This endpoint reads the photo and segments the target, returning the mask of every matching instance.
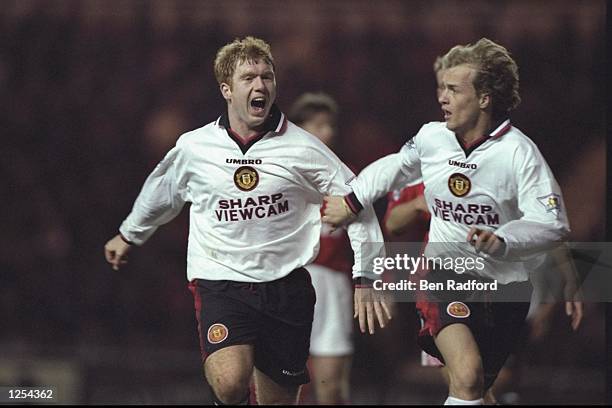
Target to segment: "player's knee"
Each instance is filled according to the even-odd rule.
[[[483,391],[484,383],[482,363],[480,359],[464,359],[461,363],[449,370],[449,375],[451,388],[464,395],[475,396],[481,396]]]
[[[234,405],[240,403],[245,399],[249,392],[250,376],[243,373],[224,373],[212,377],[209,381],[215,395],[219,401],[225,404],[230,404]]]
[[[317,398],[319,403],[332,404],[338,403],[343,400],[342,392],[343,388],[340,379],[328,379],[326,380],[316,382],[316,392]]]

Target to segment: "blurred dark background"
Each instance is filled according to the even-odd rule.
[[[328,1],[60,0],[0,0],[0,123],[4,141],[0,150],[0,225],[4,231],[0,247],[0,385],[57,385],[65,402],[100,403],[175,403],[208,402],[208,390],[202,380],[192,299],[186,288],[185,263],[188,219],[186,210],[172,223],[162,227],[121,273],[114,273],[103,258],[103,246],[129,211],[145,178],[181,133],[215,120],[225,107],[211,69],[217,48],[239,36],[258,35],[270,43],[277,64],[278,104],[284,110],[303,91],[326,91],[340,103],[340,158],[360,169],[381,156],[395,151],[426,122],[442,119],[435,97],[434,59],[457,43],[472,43],[485,35],[510,49],[520,67],[522,103],[512,119],[539,147],[562,185],[575,241],[603,241],[605,218],[605,59],[604,42],[606,3],[602,1],[360,1]],[[601,403],[604,399],[604,319],[601,304],[588,304],[584,325],[573,334],[559,309],[551,315],[549,331],[525,347],[521,380],[515,386],[526,403]],[[354,401],[378,403],[441,403],[445,397],[444,386],[436,372],[419,366],[412,306],[404,303],[392,329],[373,338],[358,337],[353,374]]]

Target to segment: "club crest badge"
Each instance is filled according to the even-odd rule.
[[[254,189],[258,184],[259,180],[259,176],[257,172],[253,167],[247,166],[243,166],[238,168],[234,174],[234,180],[235,184],[240,190],[245,191],[250,191]]]
[[[446,312],[451,316],[457,318],[466,318],[470,316],[471,312],[468,306],[461,302],[456,301],[448,304]]]
[[[537,200],[543,205],[546,210],[546,212],[550,212],[554,214],[557,218],[561,210],[561,200],[559,195],[555,193],[550,194],[545,196],[538,197]]]
[[[471,183],[470,179],[466,176],[460,173],[453,173],[449,178],[448,182],[448,186],[452,194],[458,197],[462,197],[466,196],[469,192],[471,188]]]
[[[228,335],[228,330],[226,326],[220,323],[215,323],[209,327],[207,334],[207,338],[210,344],[217,344],[222,342],[227,339]]]

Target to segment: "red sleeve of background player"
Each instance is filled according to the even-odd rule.
[[[396,190],[387,194],[388,203],[383,222],[383,226],[385,226],[391,210],[398,205],[408,202],[424,194],[424,184],[422,183],[415,185],[406,187],[401,190]],[[423,213],[421,217],[423,223],[418,223],[421,224],[419,228],[426,226],[425,229],[428,230],[430,215],[429,213]],[[388,231],[384,228],[386,234],[388,235]]]

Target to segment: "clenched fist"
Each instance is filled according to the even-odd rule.
[[[350,209],[346,203],[344,197],[340,196],[324,196],[325,203],[324,214],[322,218],[323,222],[331,225],[336,228],[349,223],[354,220],[356,216]]]

